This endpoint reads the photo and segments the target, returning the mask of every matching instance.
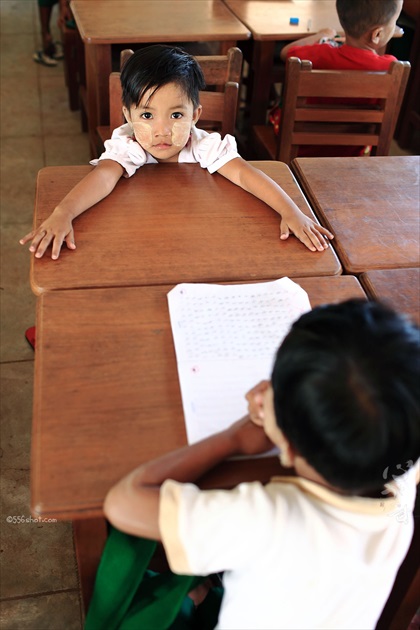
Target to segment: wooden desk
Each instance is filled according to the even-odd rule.
[[[92,154],[96,154],[96,143],[95,136],[97,126],[109,124],[109,98],[108,81],[111,70],[111,44],[120,44],[195,42],[221,41],[222,54],[239,40],[247,40],[250,36],[250,32],[227,8],[221,0],[158,0],[143,0],[136,2],[132,0],[73,0],[70,5],[79,31],[85,45],[86,82],[88,127],[90,136]]]
[[[366,292],[371,298],[383,301],[396,310],[409,316],[420,325],[420,268],[408,268],[406,269],[397,269],[377,270],[365,272],[360,275],[360,281]]]
[[[419,156],[388,156],[384,157],[326,158],[298,158],[293,161],[292,168],[306,195],[317,215],[335,234],[334,245],[346,273],[355,274],[375,269],[419,267],[419,164]]]
[[[31,258],[31,284],[36,295],[48,290],[99,287],[155,285],[180,282],[249,281],[285,276],[319,276],[341,274],[341,267],[332,247],[322,253],[310,251],[294,237],[284,242],[279,239],[279,216],[267,206],[218,174],[211,175],[197,164],[159,164],[142,167],[130,180],[122,178],[111,195],[75,220],[76,250],[71,252],[64,247],[59,259],[53,262],[48,253],[41,259]],[[39,171],[35,209],[35,224],[42,222],[62,198],[92,167],[48,167]],[[279,183],[304,212],[314,216],[287,166],[278,162],[254,162],[258,166]]]
[[[185,444],[186,437],[173,343],[166,295],[173,285],[47,292],[38,299],[32,446],[32,509],[34,514],[63,519],[76,519],[101,516],[103,498],[110,486],[138,464]],[[365,295],[357,280],[349,276],[302,278],[295,280],[308,292],[312,306]],[[232,471],[216,478],[215,484],[232,485]],[[256,471],[248,467],[242,474],[251,477]],[[262,476],[270,473],[263,462]]]
[[[231,10],[251,31],[253,40],[253,55],[252,59],[253,83],[251,101],[251,124],[264,124],[266,120],[275,50],[275,43],[282,40],[291,41],[313,34],[326,27],[334,28],[338,31],[342,31],[335,8],[335,3],[331,0],[224,0],[226,4]],[[300,20],[298,25],[290,25],[290,17],[296,17]]]

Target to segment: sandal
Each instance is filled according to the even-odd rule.
[[[64,58],[64,55],[62,43],[60,41],[56,41],[55,43],[54,41],[54,51],[51,57],[55,60],[60,60]]]
[[[51,56],[48,55],[41,50],[33,54],[33,59],[35,62],[48,67],[53,67],[58,65],[57,60]]]
[[[32,326],[25,331],[25,337],[28,342],[35,351],[36,337],[36,330],[35,326]]]

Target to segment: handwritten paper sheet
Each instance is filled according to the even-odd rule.
[[[277,349],[293,323],[300,315],[311,309],[308,296],[300,286],[287,277],[272,282],[230,285],[196,284],[185,283],[177,285],[168,294],[169,310],[177,360],[188,442],[193,443],[225,428],[247,413],[246,392],[261,380],[269,378]]]

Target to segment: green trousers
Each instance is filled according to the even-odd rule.
[[[157,545],[155,541],[134,537],[111,528],[97,572],[94,591],[85,622],[85,630],[185,630],[193,628],[199,630],[211,630],[216,626],[223,591],[220,587],[212,589],[202,604],[196,608],[187,593],[204,580],[206,576],[190,576],[178,575],[168,571],[160,574],[149,571],[148,567]]]

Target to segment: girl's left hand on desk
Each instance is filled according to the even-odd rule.
[[[327,229],[322,226],[315,223],[308,217],[301,212],[301,217],[293,217],[287,220],[282,217],[280,224],[280,240],[286,240],[292,232],[306,247],[312,251],[323,251],[328,248],[328,240],[333,239],[334,235]]]

